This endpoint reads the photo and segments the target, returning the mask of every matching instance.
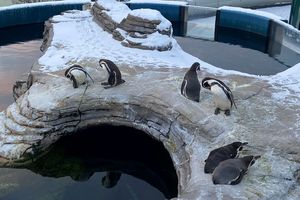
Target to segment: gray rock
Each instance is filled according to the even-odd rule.
[[[94,18],[103,29],[108,32],[112,34],[113,38],[121,42],[123,46],[131,48],[137,48],[141,49],[150,50],[166,51],[172,49],[172,43],[170,42],[166,45],[157,45],[159,46],[153,45],[154,46],[145,45],[140,41],[135,41],[136,38],[143,39],[146,41],[149,35],[157,32],[162,35],[166,35],[170,37],[172,36],[172,26],[168,27],[163,30],[158,29],[157,26],[162,22],[159,20],[151,20],[138,17],[131,15],[130,13],[119,23],[113,20],[113,19],[108,13],[109,10],[105,9],[101,4],[101,1],[93,5],[91,12],[93,14]],[[125,33],[121,34],[120,30]],[[47,39],[43,42],[46,43]]]

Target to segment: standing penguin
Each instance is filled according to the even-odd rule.
[[[104,87],[105,89],[116,86],[125,82],[122,78],[121,73],[117,66],[111,61],[107,59],[100,59],[99,63],[100,67],[106,70],[108,74],[108,81],[106,82],[101,83],[101,85],[107,85]],[[107,86],[108,85],[110,86]]]
[[[87,76],[94,82],[92,78],[87,72],[84,68],[79,65],[74,65],[70,67],[65,71],[65,77],[69,78],[73,82],[73,86],[74,88],[78,88],[78,86],[83,84],[86,83],[87,77]]]
[[[227,85],[218,79],[207,77],[202,80],[202,87],[210,90],[214,95],[214,102],[216,106],[215,113],[216,115],[220,113],[220,110],[225,111],[225,115],[229,116],[230,114],[230,110],[234,104],[235,108],[237,108],[235,102],[234,103],[234,98],[231,91]]]
[[[216,167],[212,175],[212,180],[214,184],[222,184],[235,185],[241,182],[241,181],[243,177],[247,172],[250,166],[254,164],[256,160],[260,158],[262,156],[246,156],[242,158],[239,158],[229,159],[222,162]]]
[[[201,86],[199,80],[198,81],[197,71],[200,71],[200,64],[197,62],[195,62],[186,73],[184,77],[184,79],[181,86],[181,94],[187,98],[194,101],[199,102],[200,98],[200,94]]]
[[[243,146],[247,145],[249,143],[245,142],[244,143],[240,142],[234,142],[232,143],[221,147],[213,150],[213,151],[210,152],[206,160],[205,161],[204,172],[207,173],[212,173],[219,163],[225,160],[238,157],[238,153],[243,150]]]

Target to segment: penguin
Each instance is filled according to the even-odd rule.
[[[239,183],[240,183],[243,178],[243,177],[247,172],[250,166],[254,164],[256,160],[260,158],[262,156],[246,156],[242,158],[235,158],[226,160],[221,162],[215,169],[212,175],[212,180],[214,184],[220,184],[235,185]]]
[[[183,81],[181,85],[181,94],[187,98],[196,102],[199,102],[200,98],[200,94],[201,86],[199,80],[198,81],[197,71],[200,71],[200,65],[198,62],[194,62],[196,63],[193,63],[189,70],[186,73],[184,77]]]
[[[106,70],[108,74],[108,81],[106,82],[102,82],[101,85],[105,85],[105,89],[119,85],[125,82],[126,81],[122,79],[121,73],[117,66],[111,61],[107,59],[100,59],[99,63],[100,67]]]
[[[83,84],[86,83],[87,76],[94,82],[92,78],[87,72],[84,68],[79,65],[74,65],[70,67],[65,71],[65,77],[66,77],[73,81],[73,86],[74,88],[78,88],[78,86]]]
[[[233,158],[237,158],[239,156],[239,152],[243,150],[243,147],[248,144],[247,142],[241,143],[243,142],[234,142],[232,143],[221,147],[213,150],[213,151],[210,152],[206,160],[205,161],[204,172],[207,173],[212,173],[219,163],[225,160]]]
[[[225,111],[225,115],[228,116],[230,115],[230,110],[234,104],[235,108],[237,108],[235,103],[233,95],[231,91],[227,85],[221,81],[215,78],[207,77],[205,77],[202,81],[202,86],[203,88],[211,90],[211,91],[214,95],[214,102],[216,106],[215,113],[217,116],[220,112],[220,110]]]

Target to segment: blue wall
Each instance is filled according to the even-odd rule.
[[[38,23],[41,23],[47,20],[51,17],[55,15],[57,15],[64,11],[73,9],[82,10],[83,3],[75,3],[73,4],[65,4],[43,5],[35,5],[28,7],[18,7],[14,9],[12,8],[5,10],[0,10],[0,28],[19,25]]]
[[[245,12],[233,10],[219,9],[216,16],[215,33],[215,41],[236,44],[249,48],[255,49],[263,52],[267,52],[268,48],[270,19],[266,17]]]
[[[284,24],[270,18],[252,13],[228,9],[219,9],[216,16],[215,33],[215,41],[234,44],[253,49],[266,53],[273,57],[283,64],[290,67],[300,62],[300,52],[296,51],[300,48],[300,32],[287,26]]]

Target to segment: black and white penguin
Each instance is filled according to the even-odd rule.
[[[231,91],[227,85],[221,81],[215,78],[207,77],[205,77],[202,81],[202,87],[210,90],[214,95],[214,102],[216,106],[215,113],[216,115],[220,113],[220,110],[225,111],[225,115],[229,116],[230,114],[230,110],[234,104],[235,108],[237,108],[235,103],[233,95]]]
[[[194,101],[199,102],[200,100],[200,94],[201,86],[199,80],[198,81],[197,71],[200,71],[200,64],[197,62],[195,62],[186,73],[184,77],[184,79],[181,85],[181,94],[187,98]]]
[[[241,182],[241,181],[243,177],[247,172],[250,166],[254,164],[256,160],[260,158],[262,156],[246,156],[242,158],[239,158],[229,159],[222,162],[216,167],[212,175],[212,180],[214,184],[220,184],[235,185]]]
[[[234,142],[232,143],[221,147],[213,150],[213,151],[210,152],[206,160],[205,161],[204,172],[207,173],[213,173],[214,169],[218,166],[219,163],[225,160],[233,158],[237,158],[239,156],[239,152],[242,151],[244,146],[248,144],[247,142],[241,143],[243,142]]]
[[[100,67],[106,70],[108,74],[108,81],[106,82],[101,83],[101,85],[106,85],[105,89],[116,86],[125,82],[126,81],[122,79],[122,76],[120,71],[116,65],[111,61],[107,59],[100,59],[99,63]]]
[[[87,72],[84,68],[79,65],[74,65],[70,67],[65,71],[65,77],[69,78],[73,82],[73,86],[74,88],[78,88],[78,86],[83,84],[86,83],[87,79],[87,76],[94,82],[92,78]]]

